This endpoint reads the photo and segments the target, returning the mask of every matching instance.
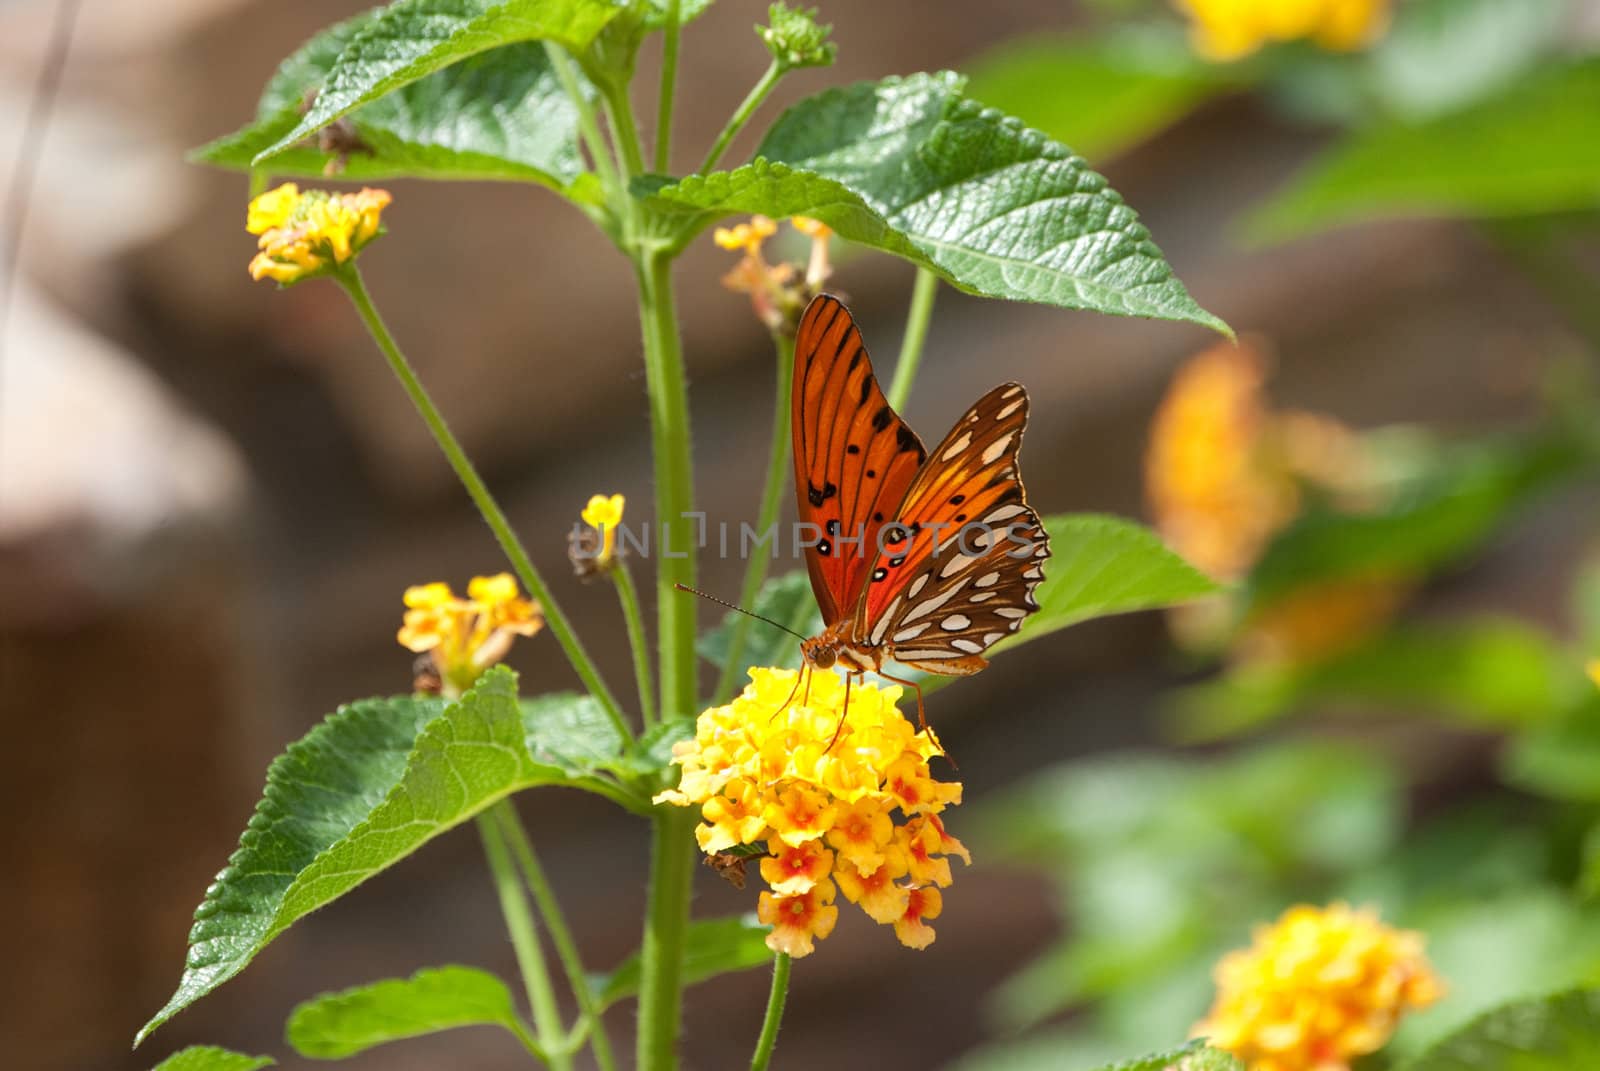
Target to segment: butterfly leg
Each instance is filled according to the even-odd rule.
[[[769,718],[769,721],[775,718],[790,706],[800,688],[802,679],[809,681],[809,675],[810,667],[808,663],[802,662],[794,684],[788,697],[774,712]],[[809,691],[809,683],[807,683],[807,695]]]
[[[827,748],[825,754],[833,748],[838,741],[847,720],[849,705],[851,682],[860,680],[862,675],[858,673],[846,674],[845,681],[846,689],[841,716]]]

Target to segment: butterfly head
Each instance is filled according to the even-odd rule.
[[[807,664],[822,669],[831,669],[838,661],[838,641],[825,632],[824,634],[806,639],[801,642],[802,656]]]

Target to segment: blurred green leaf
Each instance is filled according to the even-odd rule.
[[[569,193],[584,171],[584,162],[577,144],[577,112],[553,74],[542,45],[518,45],[474,57],[355,110],[346,121],[354,138],[342,143],[335,139],[329,152],[308,141],[298,141],[260,166],[280,175],[357,181],[406,177],[432,179],[530,181]],[[193,151],[191,160],[242,171],[256,170],[255,157],[297,123],[300,107],[292,105]],[[329,162],[343,160],[336,174],[328,175]]]
[[[1410,624],[1397,626],[1332,657],[1307,665],[1238,665],[1214,680],[1177,690],[1168,698],[1170,723],[1180,739],[1193,742],[1237,736],[1294,713],[1323,708],[1366,710],[1399,708],[1486,728],[1525,728],[1556,720],[1585,683],[1568,654],[1542,631],[1511,619],[1490,618],[1450,624]]]
[[[526,1043],[532,1040],[527,1026],[519,1019],[510,990],[497,977],[477,969],[457,965],[420,970],[407,979],[389,979],[314,998],[295,1007],[286,1028],[287,1042],[302,1056],[315,1059],[342,1059],[382,1044],[464,1026],[500,1025]]]
[[[1562,891],[1536,886],[1494,898],[1448,900],[1406,914],[1397,922],[1426,935],[1426,954],[1447,987],[1447,996],[1437,1004],[1409,1016],[1386,1050],[1397,1059],[1412,1057],[1491,1008],[1534,992],[1543,992],[1600,981],[1600,917],[1580,909]]]
[[[253,1057],[212,1046],[191,1046],[162,1061],[151,1071],[254,1071],[274,1065],[276,1061],[269,1057]]]
[[[768,131],[753,162],[741,168],[661,184],[660,178],[639,183],[656,242],[677,250],[717,220],[732,214],[809,215],[828,224],[844,238],[909,259],[968,292],[1112,314],[1192,322],[1229,334],[1227,326],[1194,303],[1134,213],[1104,179],[1061,144],[963,96],[961,76],[945,71],[828,90],[792,106]]]
[[[1178,27],[1165,25],[1136,31],[1086,35],[1049,35],[1013,40],[975,59],[967,68],[969,94],[1039,130],[1091,161],[1104,161],[1166,129],[1209,98],[1237,84],[1228,80],[1229,69],[1197,60]]]
[[[1354,133],[1314,162],[1246,223],[1246,233],[1255,240],[1279,241],[1351,222],[1402,216],[1489,219],[1588,209],[1600,202],[1600,60],[1588,59],[1567,64],[1547,63],[1516,88],[1471,107],[1416,124],[1391,123]]]
[[[1576,1071],[1600,1066],[1600,989],[1576,989],[1556,994],[1515,1001],[1488,1012],[1412,1060],[1400,1065],[1399,1071]]]
[[[1504,759],[1504,777],[1512,784],[1552,798],[1586,802],[1600,802],[1600,694],[1585,680],[1579,697],[1560,720],[1514,739]],[[1576,665],[1571,665],[1568,672],[1577,673]]]
[[[1440,115],[1505,89],[1541,61],[1552,58],[1560,42],[1568,6],[1565,0],[1414,0],[1396,7],[1392,27],[1367,54],[1371,89],[1387,110],[1404,121],[1418,121]]]
[[[751,969],[770,962],[774,955],[764,942],[771,928],[759,922],[753,914],[740,916],[692,921],[689,925],[683,976],[685,985],[695,984],[723,974]],[[597,977],[593,987],[599,995],[602,1009],[637,995],[641,974],[641,960],[635,952],[610,972]]]
[[[1510,514],[1536,495],[1596,463],[1594,446],[1559,428],[1523,437],[1443,446],[1413,473],[1397,482],[1383,508],[1361,513],[1337,511],[1326,505],[1315,505],[1271,543],[1246,582],[1247,610],[1252,613],[1308,586],[1351,577],[1419,578],[1461,559],[1481,546]]]
[[[358,107],[470,57],[503,46],[532,41],[550,41],[573,52],[581,52],[622,8],[605,0],[397,0],[364,19],[349,36],[329,68],[314,101],[299,122],[255,157],[257,166]],[[448,123],[448,115],[424,117],[434,125]]]
[[[1578,888],[1580,895],[1590,902],[1600,899],[1600,822],[1596,822],[1587,832],[1582,843]]]
[[[513,672],[496,666],[460,702],[403,698],[364,701],[342,708],[271,764],[264,796],[231,858],[197,909],[184,973],[170,1002],[140,1031],[139,1039],[238,973],[285,928],[508,794],[538,785],[562,785],[594,791],[643,813],[650,805],[604,774],[621,756],[621,740],[591,697],[558,694],[518,703]]]

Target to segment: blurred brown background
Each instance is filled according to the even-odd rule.
[[[497,551],[337,289],[317,284],[282,293],[248,280],[244,178],[185,166],[182,151],[244,122],[275,63],[318,28],[363,6],[356,0],[172,0],[151,4],[84,3],[33,199],[0,381],[0,688],[5,745],[0,750],[0,1063],[17,1068],[144,1069],[188,1042],[283,1055],[282,1024],[295,1002],[313,994],[448,961],[515,971],[476,838],[461,830],[286,934],[247,971],[128,1054],[131,1037],[177,981],[191,911],[243,829],[270,758],[345,698],[407,690],[411,657],[392,641],[405,585],[501,569]],[[1276,398],[1364,425],[1415,420],[1462,432],[1507,424],[1531,411],[1539,361],[1566,345],[1553,311],[1467,227],[1429,222],[1368,226],[1270,251],[1243,251],[1229,237],[1235,213],[1301,164],[1320,140],[1242,100],[1224,100],[1106,169],[1206,308],[1277,343]],[[583,219],[536,187],[396,184],[388,238],[364,262],[377,300],[614,682],[629,671],[614,598],[569,578],[564,533],[591,492],[623,491],[637,520],[650,502],[646,405],[628,269]],[[1044,511],[1103,510],[1138,515],[1143,431],[1171,368],[1210,340],[1202,330],[972,299],[944,290],[909,419],[934,438],[973,396],[1004,377],[1026,381],[1036,400],[1025,460],[1031,497]],[[931,951],[913,954],[848,911],[837,935],[797,971],[779,1067],[939,1066],[985,1037],[981,999],[1057,925],[1044,883],[986,862],[977,843],[977,866],[958,875]],[[1154,737],[1152,698],[1178,677],[1155,617],[1088,625],[1027,648],[937,698],[935,714],[973,802],[1051,760]],[[713,518],[738,522],[753,511],[767,435],[771,350],[743,300],[716,285],[731,258],[704,240],[681,261],[679,278],[693,396],[700,501]],[[961,65],[995,41],[1072,24],[1078,12],[1057,0],[823,2],[841,49],[837,69],[792,76],[763,115],[829,83]],[[647,848],[641,824],[592,797],[547,790],[520,801],[594,966],[613,964],[636,946]],[[677,144],[696,156],[766,63],[751,30],[766,5],[724,0],[685,35]],[[1577,553],[1572,497],[1538,513],[1469,578],[1432,592],[1423,612],[1499,604],[1559,623],[1558,563]],[[723,978],[688,995],[686,1067],[742,1067],[756,1031],[767,981],[756,973]],[[0,9],[0,157],[9,172],[55,4],[17,0]],[[896,351],[912,274],[902,262],[860,255],[837,275],[884,367]],[[351,1062],[357,1068],[518,1067],[526,1058],[509,1038],[484,1029],[392,1046]],[[574,684],[553,642],[524,643],[511,659],[533,690]],[[723,915],[755,904],[704,872],[695,910]],[[705,563],[708,589],[736,592],[739,562]],[[631,1005],[610,1016],[619,1039],[630,1031]]]

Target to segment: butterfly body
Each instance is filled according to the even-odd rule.
[[[1037,605],[1033,596],[1049,551],[1048,540],[1022,486],[1016,459],[1028,413],[1027,392],[1015,382],[997,386],[971,407],[931,453],[891,407],[878,384],[861,337],[847,308],[827,294],[809,304],[798,327],[792,413],[796,490],[801,521],[815,528],[816,541],[806,549],[808,570],[826,628],[801,644],[807,666],[842,669],[851,676],[882,671],[887,660],[941,675],[969,675],[987,666],[983,650],[1016,630]]]

